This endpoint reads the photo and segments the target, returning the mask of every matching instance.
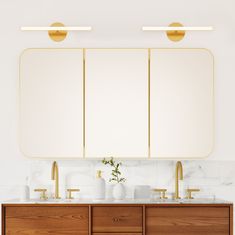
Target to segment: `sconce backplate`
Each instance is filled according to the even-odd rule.
[[[62,41],[66,38],[67,34],[67,31],[65,30],[50,30],[49,32],[48,30],[48,34],[50,38],[54,41],[58,42]],[[50,26],[53,27],[64,27],[64,24],[57,22],[55,23],[54,23]]]
[[[177,42],[183,39],[185,35],[185,31],[183,30],[169,30],[167,31],[166,32],[167,36],[169,39],[170,40],[176,42]],[[179,23],[173,23],[168,26],[170,27],[183,27],[183,25]]]

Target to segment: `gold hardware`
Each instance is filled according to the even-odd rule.
[[[153,189],[154,192],[159,192],[160,194],[160,199],[168,199],[168,197],[166,197],[166,195],[167,189]]]
[[[47,200],[48,198],[46,195],[47,189],[34,189],[34,192],[40,192],[40,199],[43,200]]]
[[[185,35],[185,31],[183,30],[170,30],[166,31],[166,32],[168,39],[172,41],[177,42],[183,39]],[[168,26],[170,27],[182,27],[184,26],[180,23],[173,23]]]
[[[174,198],[176,199],[180,199],[179,192],[179,180],[183,180],[183,167],[181,162],[179,160],[176,164],[175,180],[175,193]]]
[[[67,199],[74,199],[74,197],[72,197],[72,192],[78,192],[81,190],[79,189],[67,189],[68,194]]]
[[[113,217],[112,220],[115,224],[116,223],[121,222],[125,220],[125,216],[122,216],[118,217]]]
[[[101,170],[97,170],[97,173],[96,178],[101,178],[102,176],[102,171]]]
[[[194,199],[194,197],[192,197],[192,192],[198,192],[201,190],[199,189],[187,189],[187,197],[185,198],[190,199]]]
[[[85,158],[86,150],[86,85],[85,87],[86,81],[86,50],[87,49],[83,48],[83,158]]]
[[[150,102],[151,98],[150,94],[151,90],[150,86],[151,78],[150,80],[151,76],[151,49],[148,49],[148,158],[152,157],[151,156],[151,140],[150,142],[151,138],[151,118],[150,114],[151,108],[151,104]]]
[[[54,180],[55,180],[55,193],[54,198],[56,199],[60,199],[59,192],[59,176],[58,165],[56,161],[54,161],[52,167],[52,174],[51,179]]]
[[[67,34],[67,31],[65,30],[50,30],[49,32],[48,30],[48,34],[50,38],[54,41],[58,42],[62,41],[66,38]],[[55,23],[54,23],[50,26],[53,27],[64,27],[64,24],[57,22]]]

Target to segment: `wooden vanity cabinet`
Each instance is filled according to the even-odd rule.
[[[210,206],[190,206],[179,205],[181,206],[159,207],[146,207],[146,235],[199,235],[232,235],[232,218],[230,218],[231,214],[231,208],[227,206],[216,206],[218,205]]]
[[[38,205],[24,205],[20,206],[16,205],[14,206],[9,206],[3,207],[3,218],[2,235],[49,235],[89,235],[89,210],[88,206],[72,206]]]
[[[233,235],[233,204],[137,204],[85,204],[4,204],[2,207],[2,235]]]

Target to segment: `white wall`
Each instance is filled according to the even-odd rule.
[[[0,26],[1,30],[0,39],[0,149],[0,199],[13,198],[17,192],[15,186],[23,184],[26,176],[30,174],[30,165],[35,164],[24,158],[19,151],[17,139],[17,97],[18,75],[18,64],[19,56],[23,49],[31,47],[204,47],[210,49],[215,57],[215,116],[216,122],[215,126],[216,134],[214,151],[209,160],[235,160],[235,113],[234,109],[235,89],[234,67],[235,63],[235,17],[233,13],[235,6],[234,0],[196,0],[192,1],[186,0],[173,1],[169,0],[79,0],[42,0],[38,1],[28,0],[0,0]],[[142,32],[140,28],[144,25],[167,25],[175,20],[190,26],[206,26],[211,25],[215,27],[215,32],[191,32],[187,34],[184,40],[178,43],[174,43],[168,40],[163,32]],[[46,32],[23,32],[19,31],[20,26],[44,26],[49,25],[57,20],[68,25],[89,25],[93,26],[93,31],[84,33],[71,32],[63,43],[55,43],[49,39]],[[229,165],[231,169],[234,163],[224,162],[218,164],[224,172]],[[216,163],[203,163],[213,172]],[[92,162],[84,162],[88,166]],[[139,169],[144,169],[140,164]]]

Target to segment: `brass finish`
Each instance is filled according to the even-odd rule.
[[[74,197],[72,197],[72,192],[78,192],[81,190],[79,189],[67,189],[68,194],[67,199],[74,199]]]
[[[47,189],[34,189],[34,192],[40,192],[40,199],[43,200],[47,200],[48,198],[46,195]]]
[[[159,192],[160,194],[160,199],[168,199],[168,197],[166,197],[166,195],[167,189],[159,189],[157,188],[152,190],[155,192]]]
[[[83,49],[83,158],[85,158],[86,150],[86,85],[85,87],[86,79],[86,49]]]
[[[185,198],[190,199],[194,199],[194,197],[192,197],[192,192],[198,192],[201,190],[199,189],[187,189],[187,197]]]
[[[67,31],[66,30],[60,31],[62,30],[51,30],[47,32],[49,33],[48,34],[50,38],[54,41],[58,42],[62,41],[66,38],[67,34]],[[64,27],[64,24],[57,22],[55,23],[54,23],[50,26],[53,27]]]
[[[181,199],[181,197],[179,195],[179,180],[183,180],[183,167],[181,162],[179,160],[176,164],[175,179],[175,193],[174,198],[177,199]]]
[[[185,31],[183,30],[170,30],[166,31],[167,36],[169,40],[176,42],[177,42],[183,39],[185,35]],[[173,23],[168,26],[170,27],[183,27],[183,25],[179,23]]]
[[[96,176],[96,178],[101,178],[102,176],[102,171],[100,170],[98,170]]]
[[[150,142],[151,134],[151,118],[150,114],[151,110],[150,111],[151,105],[150,100],[151,102],[151,96],[150,92],[151,92],[150,86],[151,78],[150,80],[151,71],[150,73],[151,67],[151,49],[148,49],[148,158],[152,157],[151,156],[151,145],[150,147],[151,140]]]
[[[58,165],[56,161],[54,161],[52,167],[52,172],[51,179],[54,180],[55,180],[55,193],[54,198],[56,199],[60,199],[59,192],[59,176]]]

